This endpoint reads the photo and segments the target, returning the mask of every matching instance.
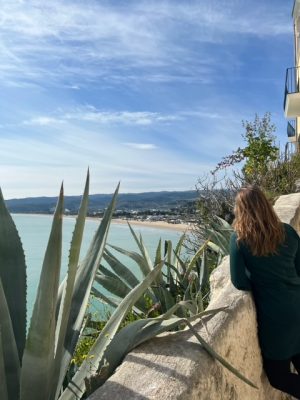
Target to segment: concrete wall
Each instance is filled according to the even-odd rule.
[[[258,344],[255,307],[251,294],[236,290],[230,282],[229,269],[229,259],[227,256],[222,263],[213,273],[210,278],[212,294],[208,309],[213,309],[218,307],[229,306],[228,311],[219,313],[212,317],[206,317],[201,321],[195,324],[195,328],[204,339],[209,342],[216,351],[259,387],[259,389],[252,388],[223,367],[219,362],[212,359],[188,330],[162,335],[140,346],[126,356],[124,361],[111,378],[88,399],[93,400],[189,400],[284,400],[293,399],[270,386],[262,369],[260,350]],[[275,209],[282,220],[291,224],[300,232],[300,193],[280,197],[275,205]]]

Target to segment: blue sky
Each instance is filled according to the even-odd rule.
[[[133,192],[193,189],[199,176],[213,168],[221,158],[243,143],[241,120],[253,120],[255,113],[262,115],[269,110],[277,127],[276,135],[282,146],[286,143],[286,123],[283,113],[283,97],[285,69],[293,65],[292,0],[154,0],[118,1],[64,0],[47,2],[39,0],[9,0],[0,6],[0,182],[5,198],[22,197],[57,194],[61,180],[65,180],[65,194],[81,194],[87,167],[91,169],[91,193],[111,193],[120,179],[122,192]]]

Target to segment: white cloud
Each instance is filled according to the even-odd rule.
[[[124,145],[130,147],[134,149],[143,150],[152,150],[157,148],[157,146],[153,144],[149,143],[136,143],[126,142],[128,143],[124,143]]]
[[[146,126],[154,124],[165,124],[180,120],[183,118],[179,115],[172,115],[155,112],[145,111],[101,111],[92,106],[87,106],[83,107],[79,107],[73,110],[66,112],[61,111],[55,113],[55,116],[37,116],[27,120],[23,121],[23,125],[42,126],[53,125],[63,123],[70,121],[76,122],[76,121],[97,123],[97,124],[120,125],[137,125]]]
[[[54,125],[59,124],[64,122],[64,121],[60,119],[46,116],[40,116],[27,120],[23,121],[23,125],[42,126]]]
[[[217,52],[208,52],[205,43],[223,43],[228,36],[232,42],[241,40],[241,35],[274,37],[291,33],[292,25],[289,20],[290,12],[288,5],[272,7],[272,3],[254,2],[250,0],[239,2],[231,0],[203,0],[187,2],[175,1],[133,1],[125,5],[104,3],[89,1],[54,0],[47,3],[41,0],[30,0],[23,2],[10,0],[1,4],[0,15],[0,54],[1,58],[0,73],[2,84],[19,86],[37,83],[42,86],[47,85],[61,85],[75,88],[100,80],[115,84],[123,80],[127,82],[145,80],[151,82],[209,82],[213,71],[223,60],[219,60]]]

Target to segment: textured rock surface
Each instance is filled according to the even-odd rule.
[[[236,290],[231,283],[229,277],[229,260],[227,256],[223,262],[210,276],[212,293],[209,309],[228,306],[228,311],[219,313],[212,317],[206,317],[194,326],[197,330],[213,347],[220,355],[224,357],[242,373],[259,387],[254,389],[239,379],[225,368],[218,362],[212,359],[188,330],[162,335],[140,346],[127,355],[123,363],[109,380],[91,396],[88,400],[153,400],[280,400],[293,399],[270,386],[262,369],[260,350],[258,344],[255,308],[251,294]],[[300,203],[300,193],[280,197],[275,206],[279,216],[285,222],[291,222],[298,231],[300,225],[299,207]]]

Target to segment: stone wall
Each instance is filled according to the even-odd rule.
[[[227,256],[222,263],[213,273],[210,278],[212,294],[209,309],[228,306],[228,310],[217,314],[212,317],[205,317],[194,326],[202,337],[211,344],[214,349],[256,385],[258,389],[253,388],[239,379],[211,357],[207,353],[188,330],[175,333],[164,334],[140,346],[126,356],[125,360],[112,377],[88,399],[91,400],[232,400],[287,400],[292,398],[275,389],[270,386],[262,369],[261,357],[258,342],[255,308],[252,295],[247,292],[239,291],[231,284],[229,273],[229,259]],[[275,205],[275,209],[282,220],[292,224],[299,232],[300,224],[300,193],[280,197]]]

